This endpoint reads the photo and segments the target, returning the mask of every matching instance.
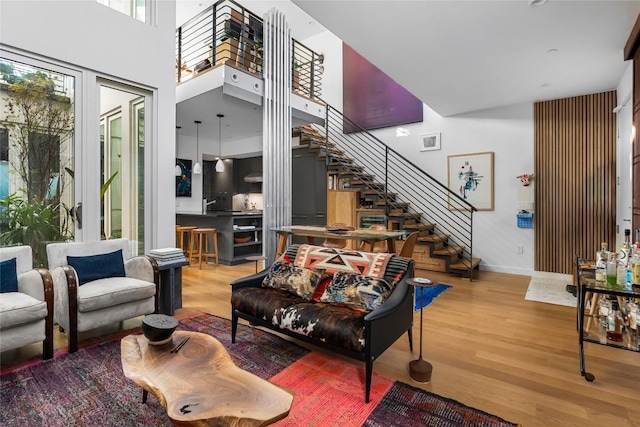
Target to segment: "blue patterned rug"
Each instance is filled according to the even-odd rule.
[[[414,295],[414,311],[419,311],[423,307],[428,306],[433,300],[435,298],[452,286],[441,283],[437,285],[432,287],[416,287]]]

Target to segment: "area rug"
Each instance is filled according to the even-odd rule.
[[[270,379],[275,384],[295,390],[293,406],[288,417],[274,424],[278,426],[285,426],[296,427],[304,425],[358,427],[362,425],[393,384],[393,380],[373,372],[370,399],[368,404],[364,402],[364,370],[360,367],[313,351]]]
[[[440,283],[435,286],[429,287],[416,287],[414,295],[414,311],[419,311],[423,307],[428,306],[433,300],[435,298],[452,286]]]
[[[331,426],[357,425],[374,426],[514,426],[516,425],[453,401],[374,373],[370,404],[364,404],[363,368],[361,363],[354,364],[308,350],[270,333],[239,324],[236,344],[230,344],[230,321],[208,314],[200,313],[180,320],[179,328],[210,334],[222,343],[238,366],[263,378],[292,389],[295,394],[293,407],[289,417],[280,421],[280,425]],[[0,426],[40,426],[171,426],[165,411],[154,396],[150,396],[146,404],[141,403],[142,389],[123,375],[120,360],[120,337],[140,330],[132,330],[125,333],[107,337],[101,342],[81,342],[79,351],[72,354],[56,354],[55,358],[45,361],[34,361],[0,371]],[[348,423],[352,416],[356,423]],[[328,411],[332,417],[325,416]]]
[[[526,300],[571,307],[576,307],[577,303],[577,298],[571,293],[567,292],[566,287],[568,284],[572,284],[572,279],[570,275],[558,275],[548,273],[542,274],[532,275],[525,297]]]

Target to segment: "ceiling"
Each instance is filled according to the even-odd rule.
[[[258,1],[240,1],[247,9],[260,16],[273,7],[284,13],[296,39],[301,41],[328,29],[355,49],[441,115],[447,116],[519,103],[562,98],[615,89],[626,67],[622,52],[630,31],[640,11],[640,1],[602,1],[549,0],[541,6],[530,7],[528,0],[498,1],[440,1],[328,0]],[[178,106],[177,118],[185,133],[190,133],[190,124],[196,119],[191,112],[213,111],[225,114],[224,141],[245,137],[261,128],[261,123],[247,130],[247,120],[236,110],[242,106],[228,103],[229,97],[216,92],[197,99],[193,106]],[[215,2],[209,0],[176,0],[176,25],[180,25]],[[213,116],[202,118],[201,134],[212,132],[210,139],[217,140],[217,119]]]
[[[530,6],[528,0],[508,1],[342,1],[292,0],[300,7],[338,37],[348,44],[441,115],[446,116],[512,104],[568,97],[615,89],[626,66],[623,60],[623,48],[640,11],[640,1],[548,1],[541,6]]]

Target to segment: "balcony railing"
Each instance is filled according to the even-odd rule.
[[[233,0],[221,0],[188,21],[176,30],[176,81],[181,82],[195,77],[221,64],[227,64],[262,78],[264,60],[263,55],[263,20]],[[323,55],[318,54],[295,40],[292,44],[293,91],[312,99],[320,96]]]

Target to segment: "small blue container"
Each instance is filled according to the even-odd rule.
[[[524,213],[520,214],[517,214],[517,227],[522,228],[533,228],[533,213]]]

